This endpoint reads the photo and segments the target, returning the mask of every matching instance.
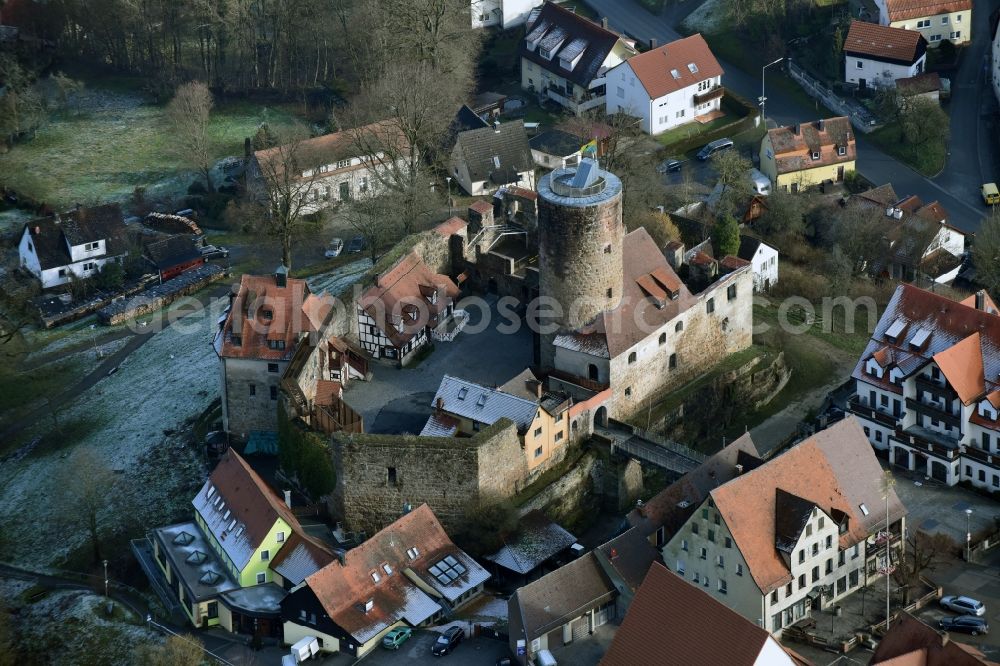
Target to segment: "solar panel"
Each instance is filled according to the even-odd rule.
[[[430,567],[429,570],[432,575],[438,576],[441,572],[441,568],[436,564]]]
[[[450,566],[454,566],[459,563],[457,561],[453,556],[449,555],[444,558],[444,562]]]

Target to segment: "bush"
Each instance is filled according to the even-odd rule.
[[[191,183],[187,189],[187,195],[202,195],[207,193],[207,189],[204,183],[200,180],[196,180]]]
[[[290,420],[283,409],[279,407],[279,428],[278,455],[280,467],[290,476],[297,478],[303,489],[314,502],[321,497],[330,493],[335,487],[336,476],[325,437],[318,433],[304,430]]]
[[[123,286],[126,274],[125,268],[120,264],[116,262],[112,262],[104,265],[99,272],[94,278],[95,285],[100,289],[110,291],[118,290]]]

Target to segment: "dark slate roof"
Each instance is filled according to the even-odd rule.
[[[490,127],[490,124],[484,120],[472,109],[467,105],[462,105],[454,119],[452,125],[456,133],[476,129],[480,129]]]
[[[586,44],[583,53],[575,67],[571,71],[562,67],[558,53],[550,60],[543,58],[538,52],[538,47],[533,52],[527,49],[526,40],[522,40],[519,52],[520,56],[579,85],[587,87],[592,80],[597,77],[599,70],[619,39],[619,35],[571,11],[550,2],[546,2],[536,20],[527,27],[526,35],[530,36],[537,30],[544,34],[542,41],[543,46],[547,40],[559,41],[553,38],[560,33],[565,36],[560,51],[569,49],[578,50],[584,40]]]
[[[745,235],[741,235],[740,240],[740,244],[737,256],[741,259],[749,261],[753,258],[763,241],[760,239]]]
[[[461,155],[468,167],[472,181],[492,180],[502,184],[517,181],[516,172],[532,171],[534,166],[523,121],[502,123],[497,126],[460,132],[458,136],[458,147]],[[513,172],[515,177],[508,178]]]
[[[500,106],[506,101],[507,95],[491,91],[487,91],[476,95],[472,103],[473,108],[477,110],[488,111],[493,107]]]
[[[530,148],[550,155],[565,156],[570,155],[580,150],[585,142],[582,138],[564,131],[554,129],[542,133],[529,140]]]
[[[31,233],[31,240],[42,269],[49,269],[69,265],[72,261],[60,227],[52,218],[46,218],[33,221],[25,225],[25,232]]]
[[[200,258],[201,254],[193,238],[186,235],[178,235],[155,241],[146,244],[145,248],[147,256],[157,269],[161,270],[169,268]]]
[[[807,522],[815,505],[814,503],[787,492],[779,488],[775,488],[775,530],[776,548],[780,551],[791,554],[799,537]]]
[[[116,204],[106,204],[90,208],[78,208],[65,214],[61,218],[61,226],[68,241],[75,246],[106,239],[119,235],[123,232],[123,218],[120,206]]]
[[[506,540],[503,547],[497,552],[484,558],[506,569],[522,574],[527,574],[549,559],[576,543],[576,538],[562,527],[551,521],[540,511],[535,510],[522,517],[516,534]]]

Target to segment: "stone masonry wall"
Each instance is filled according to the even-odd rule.
[[[648,400],[672,388],[676,388],[709,370],[728,355],[748,348],[752,343],[752,318],[753,282],[751,270],[730,274],[699,295],[699,302],[633,348],[636,352],[636,362],[628,363],[629,353],[620,354],[611,361],[611,385],[614,389],[615,399],[609,414],[615,419],[629,419],[648,407]],[[727,295],[727,288],[736,285],[736,298],[730,302]],[[674,369],[669,368],[669,357],[676,352],[677,363]],[[714,301],[714,313],[707,312],[709,298]],[[667,334],[665,344],[659,344],[660,332]],[[675,329],[678,322],[683,322],[683,329],[677,333]]]
[[[226,409],[227,429],[230,434],[240,439],[245,439],[252,430],[277,432],[277,399],[271,400],[271,387],[277,388],[281,377],[287,365],[286,361],[274,362],[251,359],[237,359],[229,358],[223,360],[225,367],[224,375],[226,383],[225,395],[228,403]],[[277,363],[278,372],[268,372],[269,363]],[[252,385],[253,395],[250,395]]]
[[[518,485],[517,478],[525,478],[523,457],[514,423],[502,420],[473,438],[429,438],[425,437],[333,434],[331,445],[333,461],[337,474],[337,485],[329,500],[331,513],[339,517],[349,529],[375,532],[399,517],[405,504],[417,505],[426,501],[447,529],[459,524],[468,510],[481,500],[511,497]]]

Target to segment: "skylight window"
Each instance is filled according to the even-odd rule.
[[[487,395],[484,393],[485,394],[481,394],[477,402],[477,406],[482,407],[485,405],[487,399]]]
[[[868,516],[870,512],[866,505],[863,503],[859,505],[859,507],[862,512],[864,516]]]
[[[897,318],[890,327],[886,330],[885,335],[886,337],[895,341],[902,333],[907,323],[901,318]]]
[[[913,348],[918,349],[922,348],[929,338],[930,336],[930,331],[923,328],[918,328],[911,339],[910,344]]]
[[[381,578],[380,574],[376,571],[371,571],[370,574],[372,578],[375,583],[379,583],[381,579]]]
[[[416,547],[412,547],[406,551],[407,556],[412,560],[416,559],[419,555],[419,551]]]
[[[390,575],[393,573],[393,569],[391,567],[388,563],[383,563],[382,568],[386,575]]]
[[[463,401],[466,397],[468,393],[468,388],[464,387],[459,390],[458,395],[458,399]]]
[[[699,70],[696,64],[694,63],[689,63],[687,66],[689,70],[692,74],[696,74]]]
[[[671,69],[671,74],[674,79],[680,79],[680,75],[679,71],[675,69]]]
[[[453,556],[449,555],[429,568],[429,572],[443,585],[448,585],[452,583],[467,572],[467,568],[459,562]]]
[[[207,491],[206,496],[207,500],[212,498],[214,494],[216,489],[215,490],[214,486],[209,485],[209,487]]]
[[[207,571],[199,578],[199,582],[205,585],[213,585],[217,583],[221,579],[221,575],[215,572],[211,571]]]
[[[494,156],[493,159],[493,163],[495,168],[500,168],[500,160],[499,156]]]

